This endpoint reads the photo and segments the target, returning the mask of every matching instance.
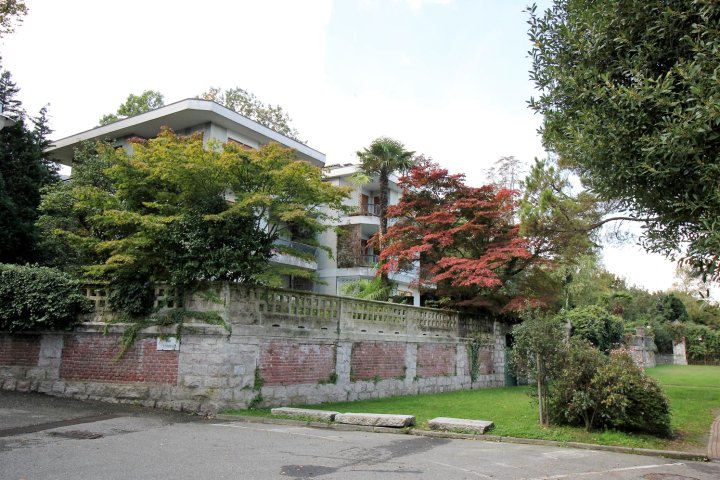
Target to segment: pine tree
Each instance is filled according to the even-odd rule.
[[[48,144],[46,137],[50,132],[47,123],[46,109],[42,109],[37,119],[28,118],[16,96],[19,90],[8,71],[0,71],[0,101],[5,115],[16,121],[15,125],[7,126],[0,131],[0,263],[19,263],[36,260],[37,231],[35,225],[40,197],[40,188],[57,180],[56,168],[44,156],[44,150]],[[27,123],[35,124],[31,129]]]

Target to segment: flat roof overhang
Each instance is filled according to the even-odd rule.
[[[197,99],[185,99],[136,116],[127,118],[55,141],[46,151],[52,159],[71,167],[75,150],[84,141],[108,141],[135,136],[153,139],[164,125],[178,132],[191,127],[211,123],[216,124],[247,137],[261,145],[273,141],[296,151],[299,158],[321,168],[325,163],[325,154],[275,131],[212,101]]]

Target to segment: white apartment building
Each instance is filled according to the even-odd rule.
[[[120,147],[131,149],[129,138],[154,138],[165,125],[182,136],[201,131],[204,141],[235,142],[252,150],[273,141],[296,151],[298,159],[324,168],[326,158],[324,154],[302,143],[278,133],[256,122],[212,101],[197,99],[186,99],[136,116],[127,118],[55,141],[48,151],[51,157],[64,165],[71,166],[75,150],[85,141],[109,141]],[[377,254],[367,242],[379,229],[379,186],[376,178],[366,185],[357,185],[351,180],[358,167],[351,165],[334,165],[325,169],[327,181],[340,186],[352,186],[354,191],[346,202],[352,209],[352,213],[340,216],[338,223],[321,235],[320,243],[329,247],[333,253],[331,258],[325,251],[284,238],[277,243],[292,242],[294,248],[315,253],[316,261],[307,261],[289,255],[275,254],[271,261],[316,271],[322,283],[315,283],[302,278],[285,278],[286,288],[336,295],[344,283],[363,278],[372,278],[376,275]],[[396,296],[411,299],[414,305],[419,305],[419,293],[414,285],[415,280],[413,272],[390,275],[396,286]],[[400,193],[396,178],[391,178],[389,204],[397,203]]]
[[[352,178],[359,170],[358,165],[350,164],[325,166],[325,176],[327,180],[337,186],[349,187],[353,189],[350,198],[345,202],[350,208],[350,213],[341,215],[336,229],[328,230],[320,236],[320,243],[332,247],[332,257],[321,251],[317,254],[318,262],[318,275],[324,283],[315,287],[318,292],[333,294],[340,294],[343,285],[354,280],[375,278],[377,272],[378,252],[373,249],[371,238],[380,231],[380,188],[378,178],[374,176],[369,183],[359,184]],[[395,286],[394,299],[402,299],[416,306],[420,306],[420,296],[417,286],[417,271],[391,274],[390,279]],[[397,176],[391,176],[389,184],[390,191],[388,201],[389,205],[397,204],[401,194]]]

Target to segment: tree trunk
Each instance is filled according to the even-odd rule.
[[[543,386],[541,380],[542,370],[542,365],[540,355],[536,353],[536,372],[538,395],[539,419],[541,427],[546,425],[545,419],[544,398]]]
[[[382,251],[385,245],[385,237],[387,233],[387,227],[388,223],[387,218],[387,213],[389,190],[389,173],[386,167],[382,167],[379,172],[380,194],[380,225],[379,248],[380,252]],[[388,286],[390,284],[387,272],[381,270],[381,282],[383,287]],[[382,267],[382,260],[379,266]]]

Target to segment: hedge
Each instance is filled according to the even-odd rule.
[[[79,315],[90,311],[91,307],[90,303],[81,293],[81,283],[66,274],[51,268],[43,267],[0,264],[0,330],[11,332],[38,330],[69,330],[80,321]]]

